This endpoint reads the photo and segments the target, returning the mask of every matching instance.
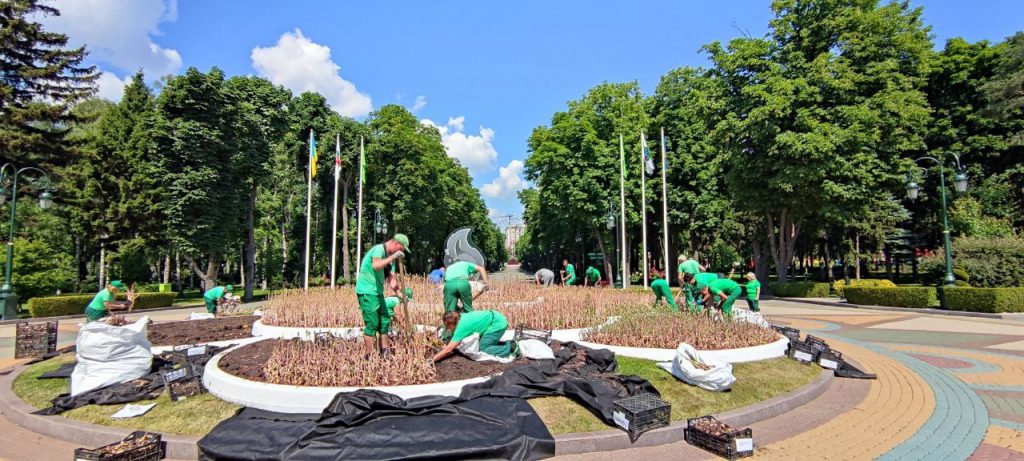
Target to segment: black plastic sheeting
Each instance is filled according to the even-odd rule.
[[[428,396],[406,400],[380,391],[363,390],[338,394],[321,414],[286,414],[246,408],[220,424],[198,442],[201,460],[279,461],[357,459],[364,460],[481,459],[534,460],[554,456],[554,439],[525,398],[565,395],[581,404],[610,425],[614,400],[644,392],[659,393],[650,383],[639,377],[618,375],[613,352],[586,349],[570,342],[555,353],[555,360],[543,360],[509,370],[483,383],[466,386],[459,397]]]
[[[153,358],[151,373],[138,379],[127,382],[110,385],[74,396],[63,394],[52,400],[50,408],[38,410],[33,414],[46,415],[55,415],[72,409],[91,404],[107,405],[129,403],[138,401],[155,399],[164,392],[165,384],[161,374],[189,363],[184,351],[169,351]],[[69,378],[74,368],[74,363],[64,365],[52,372],[42,375],[38,379]],[[230,346],[218,348],[213,346],[207,346],[210,354],[190,360],[197,372],[202,373],[203,367],[212,355]]]
[[[866,373],[849,363],[844,361],[839,369],[834,370],[834,376],[843,378],[866,379],[877,379],[877,375]]]

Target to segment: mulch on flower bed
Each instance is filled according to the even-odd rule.
[[[217,341],[239,339],[251,337],[252,325],[260,317],[256,316],[233,316],[202,320],[177,321],[150,325],[148,331],[148,337],[152,346],[166,346],[196,344]]]
[[[228,353],[222,357],[219,363],[220,368],[232,375],[251,380],[265,382],[266,378],[263,371],[264,366],[268,362],[277,340],[272,339],[260,341],[242,347]],[[476,362],[456,352],[451,356],[435,364],[435,368],[438,382],[453,381],[493,375],[518,366],[529,364],[532,360],[521,357],[510,363],[502,363],[490,361]],[[560,343],[552,342],[552,348],[557,351],[560,347]]]

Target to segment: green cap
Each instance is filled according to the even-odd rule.
[[[410,246],[410,242],[408,237],[404,234],[400,233],[396,234],[395,233],[394,240],[395,240],[402,244],[405,249],[409,251]]]
[[[406,299],[410,299],[409,300],[413,299],[413,292],[411,288],[407,287],[405,290]]]
[[[233,290],[233,285],[226,285],[225,289],[227,290],[225,291],[232,292]]]
[[[119,280],[114,280],[109,283],[109,285],[122,290],[126,289],[125,285]]]

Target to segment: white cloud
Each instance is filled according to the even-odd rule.
[[[252,66],[260,74],[276,84],[282,85],[297,93],[308,91],[314,91],[323,95],[334,110],[342,115],[354,117],[367,115],[372,109],[372,102],[369,96],[358,91],[355,85],[339,76],[340,66],[331,59],[331,48],[318,44],[303,36],[300,29],[282,34],[275,46],[265,48],[257,47],[251,51]]]
[[[174,49],[164,48],[153,42],[152,37],[160,34],[159,25],[165,22],[174,22],[177,18],[177,0],[57,0],[49,4],[61,12],[61,16],[46,16],[38,18],[48,29],[68,35],[70,46],[86,45],[91,60],[110,65],[124,72],[133,73],[141,68],[152,80],[164,75],[177,73],[182,64],[181,55]]]
[[[509,197],[525,187],[526,183],[521,175],[524,165],[522,161],[518,160],[512,160],[507,166],[499,168],[499,175],[491,182],[482,186],[480,190],[483,195],[490,198]]]
[[[425,95],[418,95],[415,99],[411,112],[415,113],[417,112],[427,105],[427,99]]]
[[[460,163],[474,173],[478,173],[489,170],[497,158],[497,152],[492,143],[495,133],[493,129],[481,126],[477,135],[464,133],[465,116],[459,116],[449,119],[446,125],[439,125],[428,119],[420,120],[423,124],[437,128],[442,136],[442,141],[449,156],[458,159]]]
[[[131,76],[122,81],[115,75],[109,72],[102,72],[97,80],[97,84],[98,90],[95,96],[104,99],[114,102],[118,102],[122,98],[125,86],[131,81]]]
[[[499,210],[492,208],[488,208],[488,217],[489,219],[493,219],[499,216],[500,216],[501,212]]]

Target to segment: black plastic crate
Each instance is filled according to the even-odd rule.
[[[631,442],[635,442],[641,434],[652,429],[669,426],[671,419],[671,404],[650,393],[644,393],[614,401],[613,406],[613,421],[627,432]]]
[[[20,322],[16,324],[15,351],[15,359],[30,358],[36,358],[41,357],[56,350],[58,335],[58,321],[50,321],[36,323]]]
[[[165,372],[162,375],[172,401],[179,401],[191,396],[197,395],[205,392],[205,388],[202,386],[201,375],[195,370],[193,365],[190,364],[171,371]]]
[[[739,429],[731,428],[720,435],[709,433],[701,429],[700,425],[707,421],[720,424],[717,419],[709,415],[701,417],[688,419],[687,427],[684,431],[684,439],[690,444],[730,460],[752,456],[754,452],[752,430],[748,428]]]
[[[816,350],[816,355],[821,353],[830,349],[828,343],[822,339],[811,335],[807,335],[805,342]]]
[[[804,363],[811,363],[816,361],[818,354],[818,350],[813,347],[812,344],[805,341],[791,341],[788,353],[789,357]]]
[[[538,340],[546,344],[551,345],[551,340],[552,330],[544,330],[534,329],[521,324],[519,324],[516,329],[513,339],[517,341],[533,339]]]
[[[135,431],[119,442],[111,444],[95,449],[77,448],[74,453],[74,461],[158,461],[164,459],[164,444],[161,439],[161,434],[142,431]],[[128,445],[133,447],[119,453],[108,453],[120,445]]]
[[[777,332],[788,338],[791,341],[798,341],[800,338],[800,330],[794,328],[783,326],[776,325],[772,325],[772,328]]]
[[[842,354],[838,351],[830,349],[822,352],[817,356],[816,361],[821,367],[835,370],[841,368],[843,364]]]

